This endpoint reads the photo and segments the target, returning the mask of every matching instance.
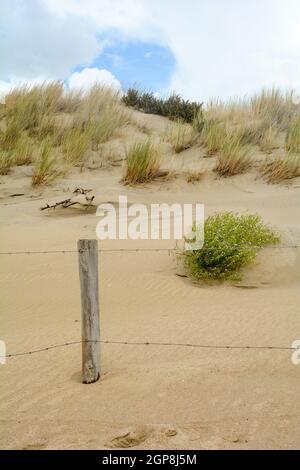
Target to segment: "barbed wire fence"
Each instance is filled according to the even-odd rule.
[[[105,344],[130,346],[163,347],[179,347],[199,349],[230,350],[251,350],[282,351],[294,351],[300,348],[289,346],[263,345],[228,345],[187,343],[179,342],[164,342],[142,341],[111,340],[99,339],[92,340],[87,339],[75,341],[69,341],[62,343],[43,347],[31,350],[0,355],[0,359],[9,359],[22,356],[26,356],[49,351],[54,349],[76,345],[94,345]],[[0,252],[0,255],[12,256],[17,255],[72,254],[79,254],[90,253],[90,250],[81,249],[73,250],[67,249],[65,250],[37,250],[15,251]],[[164,248],[118,248],[96,249],[93,251],[97,253],[115,253],[122,252],[127,253],[150,252],[165,252],[172,253],[178,251],[178,246]],[[299,249],[300,245],[292,245],[274,245],[264,248],[275,249]],[[222,245],[222,249],[229,248],[247,248],[251,249],[262,248],[251,245],[239,245]],[[203,246],[201,250],[215,250],[215,247],[207,247]]]
[[[98,253],[127,252],[131,253],[140,252],[172,252],[179,251],[181,247],[174,246],[176,247],[162,248],[125,248],[101,249],[97,250]],[[40,250],[12,251],[0,252],[0,255],[24,255],[47,254],[67,254],[78,253],[79,250],[67,250]],[[237,248],[252,249],[261,249],[261,246],[249,245],[242,245],[236,244],[234,245],[222,245],[219,249]],[[278,245],[266,246],[262,249],[299,249],[300,245]],[[214,247],[207,247],[203,246],[200,250],[207,251],[212,251],[217,249]],[[80,250],[80,252],[84,252],[86,250]]]

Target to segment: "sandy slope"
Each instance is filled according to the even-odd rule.
[[[291,363],[291,351],[192,349],[175,346],[169,347],[102,345],[102,380],[90,386],[80,384],[81,353],[79,344],[30,356],[11,358],[5,366],[0,366],[1,380],[0,418],[1,422],[1,448],[24,448],[28,449],[128,447],[149,448],[300,448],[300,367]],[[299,292],[300,251],[294,248],[262,251],[255,265],[247,269],[241,286],[198,286],[175,274],[180,272],[175,260],[166,252],[152,253],[103,253],[100,258],[101,334],[103,339],[137,341],[188,342],[216,345],[263,345],[290,346],[295,339],[300,339]],[[116,201],[119,194],[127,194],[130,202],[205,202],[206,214],[222,210],[259,212],[265,219],[280,229],[287,243],[300,244],[299,213],[300,182],[296,180],[289,186],[271,186],[262,182],[255,171],[234,178],[216,180],[210,172],[202,182],[190,186],[181,176],[171,181],[160,181],[137,188],[123,187],[119,182],[122,169],[117,166],[84,171],[82,175],[76,170],[66,179],[43,191],[30,189],[29,168],[18,168],[13,176],[3,177],[1,187],[1,250],[52,250],[75,249],[79,237],[94,238],[97,219],[93,211],[79,209],[59,210],[47,213],[38,211],[41,204],[58,200],[78,185],[94,188],[98,202]],[[17,352],[80,339],[80,306],[77,254],[1,256],[1,338],[6,341],[8,352]],[[213,165],[213,159],[203,159],[203,150],[194,148],[174,157],[167,146],[165,166],[181,169]],[[161,246],[162,242],[104,242],[101,248],[138,246],[143,248]],[[160,118],[137,115],[152,132],[162,133],[166,121]],[[133,129],[128,136],[121,136],[111,144],[121,151],[125,139],[132,138]],[[12,198],[8,195],[24,191],[24,196]]]

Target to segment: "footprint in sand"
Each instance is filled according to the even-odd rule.
[[[152,429],[142,426],[124,433],[114,438],[106,444],[106,447],[113,448],[128,448],[137,446],[145,441],[149,438],[152,433]]]

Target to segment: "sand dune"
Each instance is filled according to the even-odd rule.
[[[190,449],[297,448],[300,444],[300,405],[299,401],[300,367],[292,364],[290,350],[193,349],[176,346],[150,346],[102,344],[102,379],[89,386],[80,383],[81,355],[80,344],[27,356],[11,358],[0,368],[1,380],[0,416],[1,420],[1,448],[47,449],[60,448],[183,448]],[[100,260],[101,337],[108,340],[183,343],[214,345],[290,346],[300,336],[300,250],[295,248],[263,249],[254,265],[246,269],[241,285],[198,286],[188,279],[177,276],[180,270],[175,259],[166,252],[147,252],[101,253]],[[170,153],[164,165],[178,171],[179,177],[169,181],[159,181],[133,188],[120,184],[122,167],[118,166],[73,172],[47,189],[31,190],[29,168],[20,167],[10,176],[4,177],[1,186],[1,251],[44,250],[75,250],[78,238],[95,238],[96,217],[93,209],[74,208],[40,212],[39,207],[46,202],[55,202],[78,186],[93,188],[98,203],[116,201],[119,194],[127,195],[129,202],[181,202],[203,202],[207,215],[222,210],[257,212],[283,234],[284,244],[300,245],[299,213],[300,179],[288,185],[268,185],[258,178],[255,169],[245,174],[227,179],[217,179],[209,172],[200,183],[190,185],[180,174],[181,169],[212,166],[213,158],[203,159],[203,149],[193,148],[175,156]],[[6,341],[8,354],[80,339],[80,296],[76,253],[1,256],[1,338]],[[174,242],[137,241],[101,241],[101,248],[148,247],[170,246]],[[138,114],[137,118],[154,133],[162,132],[166,119]],[[15,193],[25,193],[21,196],[10,197]]]

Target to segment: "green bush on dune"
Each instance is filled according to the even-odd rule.
[[[189,123],[193,123],[195,117],[199,115],[202,107],[202,103],[192,102],[188,100],[184,100],[179,94],[173,94],[166,99],[158,98],[151,92],[141,92],[135,88],[129,88],[126,94],[122,98],[123,104],[144,112],[164,116],[174,120],[180,119],[185,122]]]
[[[214,280],[241,279],[240,269],[254,260],[259,249],[271,244],[276,244],[280,242],[280,236],[265,224],[259,215],[244,214],[240,215],[232,212],[223,212],[211,216],[206,219],[204,225],[204,246],[200,249],[189,251],[184,251],[182,254],[183,260],[188,273],[193,279],[207,281]],[[195,233],[196,228],[195,226],[192,233]]]

